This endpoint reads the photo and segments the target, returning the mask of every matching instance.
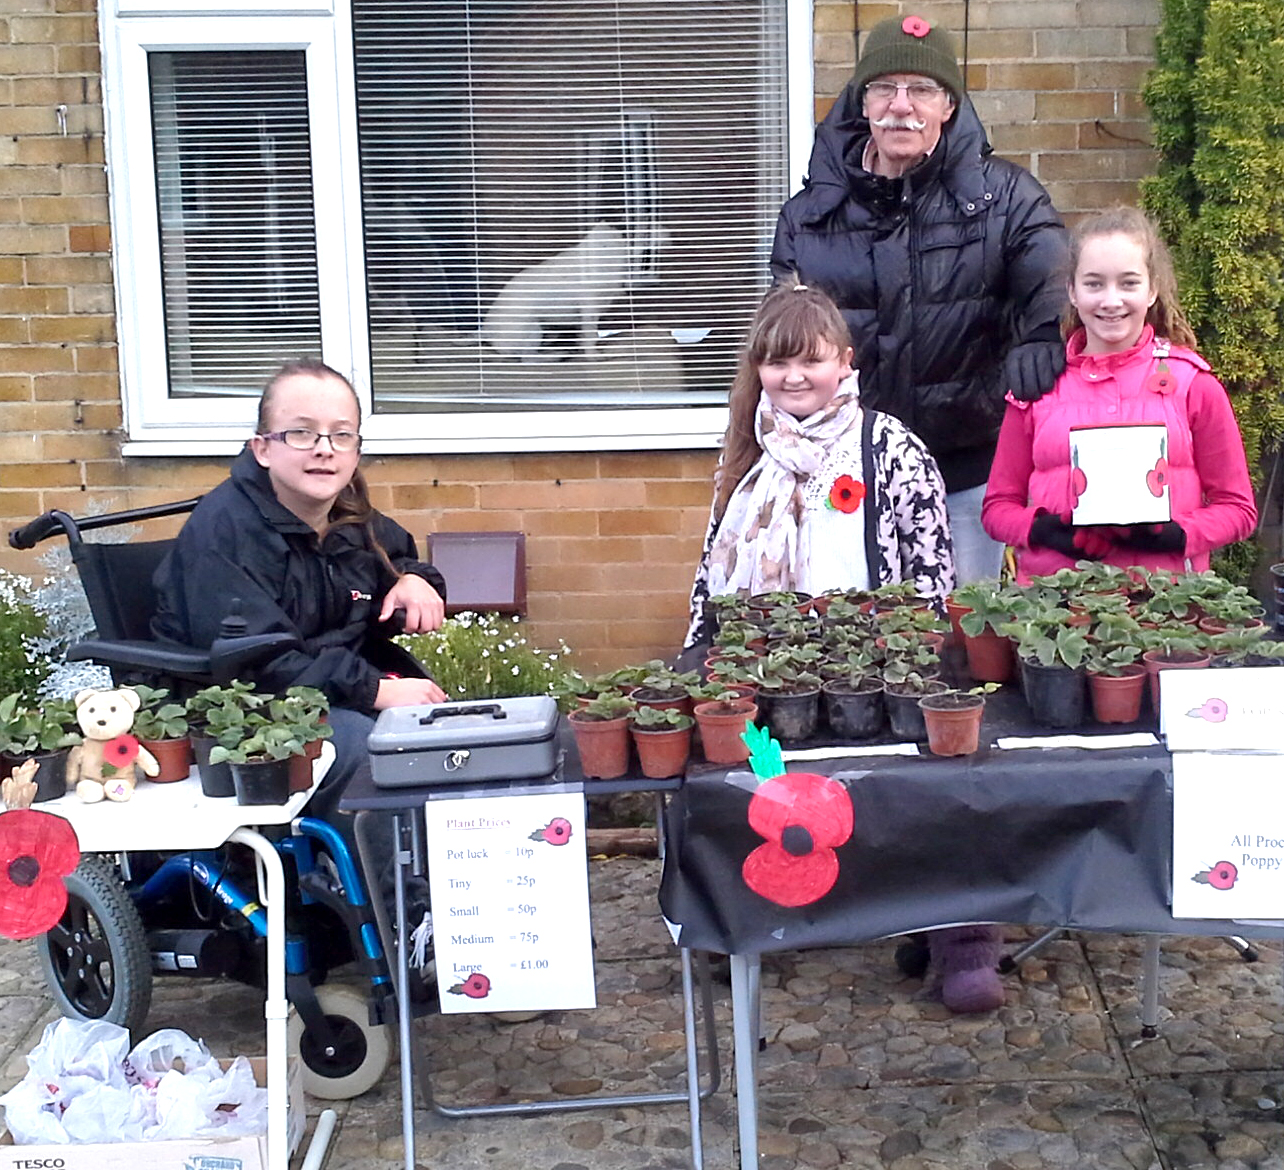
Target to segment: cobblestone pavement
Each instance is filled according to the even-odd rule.
[[[1262,961],[1247,965],[1220,939],[1165,938],[1161,962],[1161,1031],[1155,1040],[1140,1040],[1138,991],[1142,948],[1139,938],[1077,935],[1059,940],[1007,979],[1007,1004],[990,1016],[953,1017],[894,969],[891,943],[765,957],[762,971],[766,1050],[760,1055],[762,1168],[816,1167],[985,1170],[1198,1168],[1284,1170],[1284,990],[1279,942],[1261,944]],[[424,1018],[416,1036],[434,1066],[433,1089],[447,1103],[498,1101],[596,1092],[639,1093],[681,1085],[683,1046],[677,958],[656,911],[658,861],[621,857],[591,864],[599,1007],[511,1025],[485,1015]],[[686,1107],[677,1105],[450,1121],[420,1107],[415,1114],[418,1165],[455,1170],[648,1170],[689,1165]],[[226,983],[159,979],[148,1027],[184,1026],[220,1055],[263,1051],[261,999],[252,989]],[[378,1087],[358,1100],[337,1103],[340,1125],[328,1162],[331,1170],[394,1170],[403,1164],[396,1061]],[[53,1015],[30,945],[0,944],[0,1075],[6,1088],[26,1071],[23,1059]],[[728,987],[714,983],[725,1082],[703,1111],[706,1166],[736,1167]],[[1013,943],[1027,935],[1010,927]]]

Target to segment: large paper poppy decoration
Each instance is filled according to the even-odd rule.
[[[854,826],[853,809],[847,789],[840,782],[818,774],[784,772],[779,746],[765,730],[750,726],[743,735],[751,750],[750,764],[757,775],[766,777],[752,796],[748,810],[749,825],[766,841],[749,854],[742,866],[742,877],[752,891],[781,906],[797,907],[816,902],[831,890],[840,872],[836,849],[850,838]]]
[[[80,858],[78,839],[72,825],[62,817],[28,808],[11,810],[0,814],[0,934],[9,939],[24,940],[47,932],[63,915],[69,900],[64,878],[76,868]]]

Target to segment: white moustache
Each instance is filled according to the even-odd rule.
[[[881,129],[901,129],[915,131],[922,131],[927,124],[923,121],[912,118],[904,118],[887,114],[884,118],[872,121],[872,125]]]

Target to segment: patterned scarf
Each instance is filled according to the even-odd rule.
[[[709,595],[713,596],[745,590],[752,594],[780,590],[808,590],[810,558],[810,532],[804,516],[802,487],[824,462],[832,444],[861,422],[856,376],[843,380],[834,398],[818,412],[802,420],[774,407],[765,392],[761,393],[755,421],[755,434],[764,452],[731,495],[709,554]]]

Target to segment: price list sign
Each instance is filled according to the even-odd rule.
[[[581,793],[518,794],[428,801],[425,808],[434,948],[442,1013],[591,1008],[596,1006],[589,904],[584,801]]]

